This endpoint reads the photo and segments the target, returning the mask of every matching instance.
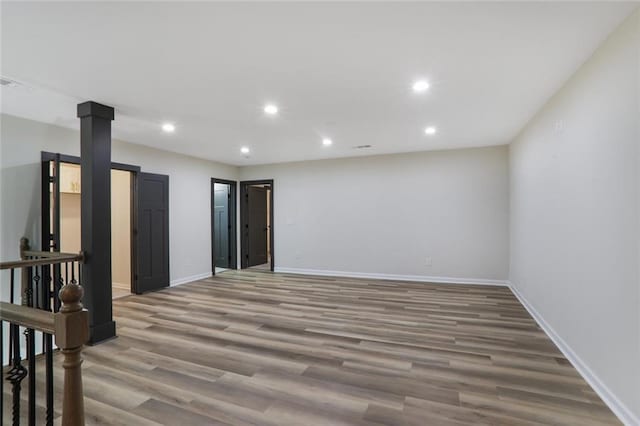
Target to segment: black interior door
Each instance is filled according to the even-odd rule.
[[[41,251],[60,251],[60,219],[61,215],[60,202],[60,154],[51,154],[42,152],[41,161]],[[57,297],[51,298],[50,288],[55,292],[60,290],[61,281],[66,281],[66,276],[63,272],[60,264],[52,266],[42,265],[42,276],[45,282],[53,281],[53,286],[40,286],[41,293],[35,295],[35,300],[43,299],[43,307],[48,310],[52,307],[50,303],[54,303],[53,307],[56,312],[60,307],[60,302]],[[45,339],[45,344],[49,349],[53,343],[49,334]],[[58,277],[64,277],[62,280]]]
[[[169,176],[147,173],[138,173],[138,196],[136,237],[137,243],[137,264],[134,289],[136,293],[141,293],[160,289],[169,286],[170,277],[169,272]]]
[[[230,209],[230,185],[226,184],[214,184],[214,244],[215,266],[222,268],[229,268],[230,264],[230,236],[231,232]]]
[[[44,154],[43,152],[41,165],[42,187],[41,205],[42,209],[41,216],[42,222],[41,231],[42,229],[41,248],[42,251],[60,251],[60,154]]]
[[[212,272],[214,276],[216,268],[224,268],[237,269],[236,216],[236,181],[211,178],[211,189],[212,235],[211,239],[212,245]]]
[[[268,258],[267,253],[267,234],[268,230],[267,217],[267,189],[263,187],[249,186],[247,190],[248,229],[246,230],[248,233],[248,267],[267,263]]]

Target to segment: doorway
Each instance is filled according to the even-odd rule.
[[[43,199],[48,198],[48,218],[42,221],[48,223],[49,249],[67,253],[77,253],[81,251],[81,198],[82,190],[80,158],[53,154],[55,158],[47,160],[43,152],[43,170],[48,169],[48,194],[43,194]],[[118,298],[132,293],[133,274],[132,263],[135,256],[132,242],[133,224],[133,205],[134,170],[112,167],[111,174],[111,252],[112,298]]]
[[[115,299],[132,293],[132,232],[133,226],[132,203],[132,173],[127,171],[111,169],[111,228],[112,240],[111,245],[112,297]]]
[[[222,272],[227,269],[237,269],[236,228],[236,182],[222,179],[211,178],[211,191],[212,239],[212,271],[213,275]]]
[[[242,268],[251,268],[274,271],[274,242],[273,209],[274,189],[273,180],[241,181],[241,223],[242,227],[241,240],[241,260]]]
[[[111,173],[111,255],[112,297],[117,298],[133,293],[140,293],[169,286],[168,176],[142,173],[140,167],[112,162]],[[79,157],[42,152],[42,250],[48,251],[77,252],[81,251],[81,162]]]

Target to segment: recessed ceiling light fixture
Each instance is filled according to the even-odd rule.
[[[432,126],[428,126],[430,127],[426,127],[424,131],[426,135],[435,135],[437,131],[436,127]]]
[[[322,142],[323,146],[327,147],[332,145],[333,143],[333,141],[331,139],[327,138],[323,138]]]
[[[277,106],[274,104],[266,104],[264,108],[264,112],[268,115],[269,115],[273,116],[277,114],[279,110]]]
[[[426,91],[429,89],[430,85],[427,80],[418,80],[413,83],[412,88],[415,93],[421,93]]]
[[[162,124],[162,130],[167,133],[173,133],[175,130],[175,125],[171,123],[166,123]]]
[[[250,153],[250,149],[248,147],[244,146],[245,147],[241,147],[240,152],[241,150],[241,153],[246,155]]]

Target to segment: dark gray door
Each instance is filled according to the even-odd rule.
[[[169,177],[165,175],[160,175],[148,173],[138,173],[137,236],[137,264],[135,292],[140,293],[159,289],[169,286]]]
[[[61,213],[60,206],[60,154],[52,154],[50,159],[43,159],[41,165],[42,175],[42,196],[41,200],[42,212],[41,221],[42,219],[42,236],[41,243],[42,251],[60,251],[60,217]]]
[[[268,230],[267,219],[267,189],[263,187],[248,186],[247,191],[248,231],[248,267],[267,263],[267,234]]]
[[[215,266],[222,268],[229,268],[230,252],[230,238],[231,228],[229,219],[230,215],[229,207],[230,199],[230,185],[216,183],[214,186],[214,240]]]

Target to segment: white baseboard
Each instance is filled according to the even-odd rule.
[[[170,285],[171,287],[191,282],[200,280],[211,277],[212,276],[212,272],[208,271],[210,272],[207,272],[182,278],[171,280]]]
[[[469,284],[486,285],[509,286],[508,280],[498,280],[474,278],[462,278],[415,275],[402,275],[374,273],[352,272],[341,271],[321,270],[296,268],[276,267],[274,272],[297,274],[324,276],[376,279],[385,280],[407,281],[420,282],[439,283],[454,284]]]
[[[518,290],[511,282],[509,286],[512,292],[538,324],[551,339],[564,355],[599,396],[618,418],[622,422],[628,426],[635,426],[640,425],[640,419],[621,401],[573,350],[567,343],[544,319],[541,315]]]

